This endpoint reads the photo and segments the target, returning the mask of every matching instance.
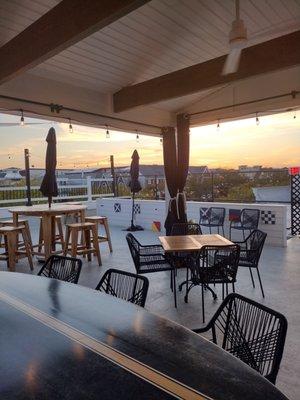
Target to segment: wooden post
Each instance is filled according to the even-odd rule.
[[[114,157],[112,154],[110,157],[111,172],[112,180],[112,190],[115,198],[117,195],[116,184],[116,180],[114,164]]]
[[[27,202],[26,204],[27,206],[31,206],[32,205],[31,196],[30,176],[29,157],[29,151],[28,149],[24,149],[25,167],[26,185]]]

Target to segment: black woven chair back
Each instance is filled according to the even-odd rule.
[[[263,305],[238,294],[234,293],[227,296],[208,325],[212,330],[214,343],[219,344],[224,349],[243,361],[264,376],[270,381],[275,384],[284,348],[287,329],[287,320],[283,315]]]
[[[130,233],[129,232],[126,236],[126,240],[128,244],[131,255],[137,272],[139,272],[140,264],[140,244],[136,238]]]
[[[189,235],[197,235],[202,234],[201,229],[199,224],[195,223],[174,223],[171,230],[171,234],[172,236]]]
[[[255,230],[247,237],[245,241],[247,250],[251,250],[247,253],[253,263],[258,264],[264,245],[267,235],[266,233],[261,231],[262,230]]]
[[[77,284],[79,279],[80,274],[82,265],[82,260],[75,258],[56,255],[51,255],[47,260],[39,272],[38,275],[56,279],[63,281]]]
[[[144,307],[148,291],[149,283],[148,279],[146,277],[138,275],[124,271],[113,269],[108,269],[105,273],[96,288],[98,290],[132,303],[133,303],[139,306]]]
[[[246,229],[253,230],[257,229],[259,221],[260,214],[260,210],[256,209],[243,209],[241,212],[241,222],[242,226]]]
[[[198,254],[198,262],[193,263],[191,269],[193,279],[202,283],[208,282],[225,283],[235,282],[238,268],[240,248],[238,245],[227,245],[225,246],[203,246],[201,250]]]
[[[222,225],[224,224],[225,214],[225,208],[219,207],[212,207],[210,208],[209,217],[209,223],[212,224],[218,225]]]

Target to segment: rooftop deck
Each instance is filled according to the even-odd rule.
[[[300,304],[299,284],[300,274],[299,262],[300,256],[300,243],[299,238],[289,239],[287,248],[283,248],[266,246],[263,252],[260,265],[260,269],[266,296],[263,300],[259,287],[252,288],[249,271],[241,268],[238,273],[238,281],[236,287],[237,292],[254,299],[283,313],[287,318],[289,323],[286,344],[283,359],[277,382],[277,386],[292,400],[299,399],[300,385],[299,379],[300,361],[299,351],[300,345],[300,317],[298,305]],[[188,305],[184,302],[182,293],[178,293],[178,309],[174,308],[173,296],[169,287],[169,273],[162,272],[155,274],[149,274],[150,287],[146,305],[148,310],[177,322],[189,328],[198,327],[202,325],[200,290],[196,287],[191,291]],[[102,268],[94,262],[89,263],[84,262],[79,284],[87,287],[94,288],[105,270],[112,267],[130,271],[135,271],[125,238],[126,234],[122,229],[111,226],[111,232],[114,252],[110,254],[106,243],[101,244]],[[216,288],[219,298],[215,303],[209,293],[205,293],[206,317],[207,322],[221,302],[221,291]],[[135,232],[141,242],[147,244],[158,242],[157,234],[150,231]],[[31,273],[25,259],[18,262],[16,270],[20,272]],[[38,227],[35,219],[30,219],[30,223],[34,241],[37,240]],[[178,271],[178,283],[184,279],[185,271]],[[38,272],[40,265],[35,261],[34,275]],[[6,270],[6,266],[3,261],[0,265],[0,270]]]

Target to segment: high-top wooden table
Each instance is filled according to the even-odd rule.
[[[184,252],[199,251],[204,245],[217,246],[231,245],[235,243],[218,234],[208,234],[206,235],[192,235],[164,236],[160,236],[159,239],[163,247],[165,252]]]
[[[53,203],[49,209],[48,204],[36,205],[31,206],[15,207],[9,209],[13,216],[14,225],[18,227],[18,220],[19,216],[23,216],[42,217],[42,221],[44,241],[44,253],[40,254],[46,259],[52,254],[54,253],[54,249],[51,247],[54,241],[55,231],[55,217],[62,215],[70,215],[79,214],[82,222],[84,222],[85,218],[85,214],[86,206],[79,204],[61,204]]]
[[[279,390],[257,372],[241,361],[205,339],[180,325],[151,313],[145,309],[103,293],[77,285],[42,277],[10,272],[0,272],[0,317],[1,323],[0,336],[1,372],[0,377],[0,398],[4,400],[40,400],[44,399],[59,400],[65,399],[80,400],[125,400],[164,400],[177,399],[200,400],[208,399],[219,400],[288,400]]]

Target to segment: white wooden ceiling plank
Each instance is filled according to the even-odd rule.
[[[90,68],[85,65],[80,64],[80,63],[70,59],[64,55],[60,54],[55,57],[48,60],[45,63],[41,64],[41,68],[44,65],[51,65],[61,69],[62,73],[67,73],[70,71],[75,70],[77,74],[79,74],[86,78],[96,80],[100,79],[102,82],[110,84],[115,82],[119,86],[123,86],[124,77],[123,79],[116,75],[108,73],[110,72],[99,68],[99,70]]]
[[[184,57],[189,63],[193,64],[195,61],[193,54],[189,51],[179,46],[174,50],[174,42],[169,41],[157,34],[156,39],[152,36],[143,33],[127,25],[123,21],[109,28],[112,30],[114,30],[120,34],[125,34],[129,37],[131,37],[133,42],[137,43],[141,47],[145,47],[157,56],[161,55],[160,59],[167,54],[167,58],[172,58],[173,62],[177,62]]]
[[[98,52],[97,54],[93,54],[85,49],[82,50],[78,47],[71,47],[60,54],[69,55],[70,59],[76,59],[80,60],[82,64],[87,63],[95,68],[99,68],[100,66],[108,68],[113,72],[118,74],[122,74],[126,73],[131,75],[134,67],[137,66],[137,63],[130,62],[126,62],[122,61],[122,64],[117,58],[114,60],[110,58],[105,57],[105,52]],[[147,78],[150,79],[152,75],[150,73]],[[143,68],[139,65],[138,65],[139,69]]]
[[[251,12],[247,11],[246,4],[247,6],[248,2],[249,1],[245,0],[244,1],[240,1],[240,13],[241,17],[244,21],[247,28],[248,33],[254,32],[260,27],[257,23],[255,18],[253,17]],[[236,16],[235,3],[233,0],[225,1],[215,0],[217,4],[231,15],[231,20],[229,29],[228,34],[231,29],[232,22],[235,20]]]
[[[76,87],[79,87],[87,89],[93,89],[91,90],[102,92],[103,91],[107,93],[112,90],[114,90],[112,87],[103,85],[103,83],[101,87],[98,83],[94,82],[92,82],[82,81],[83,80],[76,78],[74,81],[74,78],[69,76],[61,75],[60,76],[59,71],[53,71],[48,65],[47,68],[40,69],[37,67],[33,70],[30,73],[37,76],[52,80],[57,82],[66,83]]]
[[[250,0],[253,5],[267,20],[269,26],[271,26],[280,23],[281,21],[277,14],[274,11],[272,7],[268,4],[266,0],[258,0],[260,1],[254,0]]]
[[[99,76],[107,82],[113,82],[121,86],[125,86],[132,82],[133,77],[135,77],[140,71],[132,69],[131,73],[128,71],[119,71],[118,73],[109,69],[105,65],[101,64],[91,65],[86,63],[84,57],[69,55],[66,51],[57,55],[51,59],[52,65],[56,65],[59,67],[64,68],[65,66],[70,67],[76,68],[76,71],[84,74],[90,77],[97,79]]]
[[[285,1],[287,0],[282,0],[283,5],[287,8],[293,18],[296,18],[300,16],[300,0],[296,1],[297,0],[293,0]]]
[[[109,28],[105,31],[118,40],[122,36],[133,45],[138,46],[139,51],[144,51],[149,52],[153,58],[152,63],[153,61],[154,66],[156,62],[162,62],[166,63],[168,69],[172,65],[174,65],[174,69],[176,69],[176,65],[183,68],[186,64],[186,58],[171,50],[166,46],[162,46],[159,48],[153,44],[151,46],[147,39],[142,36],[135,35],[137,37],[132,38],[133,31],[128,30],[124,25],[122,31],[119,30],[119,24],[117,28]],[[193,65],[193,61],[189,59],[189,63]]]
[[[62,77],[65,77],[66,81],[71,81],[74,86],[80,85],[76,82],[86,82],[95,85],[104,89],[105,90],[109,90],[119,87],[111,85],[111,83],[104,80],[99,77],[98,79],[94,79],[78,72],[74,68],[64,69],[56,65],[51,63],[51,60],[50,60],[31,70],[32,73],[35,73],[35,71],[43,71],[47,70],[50,71],[55,72],[58,78],[62,79]]]
[[[148,63],[152,64],[152,68],[160,68],[164,71],[168,70],[170,63],[160,59],[156,54],[151,53],[149,49],[134,42],[130,40],[130,37],[124,35],[124,37],[120,37],[120,33],[116,34],[116,32],[109,30],[99,32],[91,37],[85,40],[84,42],[88,41],[90,43],[89,39],[94,39],[98,40],[98,38],[105,40],[108,46],[112,45],[112,50],[114,49],[117,51],[121,48],[128,53],[133,62],[139,62],[140,59],[147,59]]]
[[[159,8],[160,8],[159,13],[163,16],[162,25],[170,32],[174,32],[176,36],[175,39],[179,38],[182,44],[189,51],[195,52],[199,57],[199,52],[203,54],[207,54],[207,58],[215,58],[220,53],[220,49],[216,42],[212,43],[207,36],[205,30],[197,28],[198,22],[195,15],[187,14],[186,10],[183,3],[179,3],[179,9],[176,7],[170,8],[167,3],[161,0]],[[175,42],[174,38],[172,42]]]

